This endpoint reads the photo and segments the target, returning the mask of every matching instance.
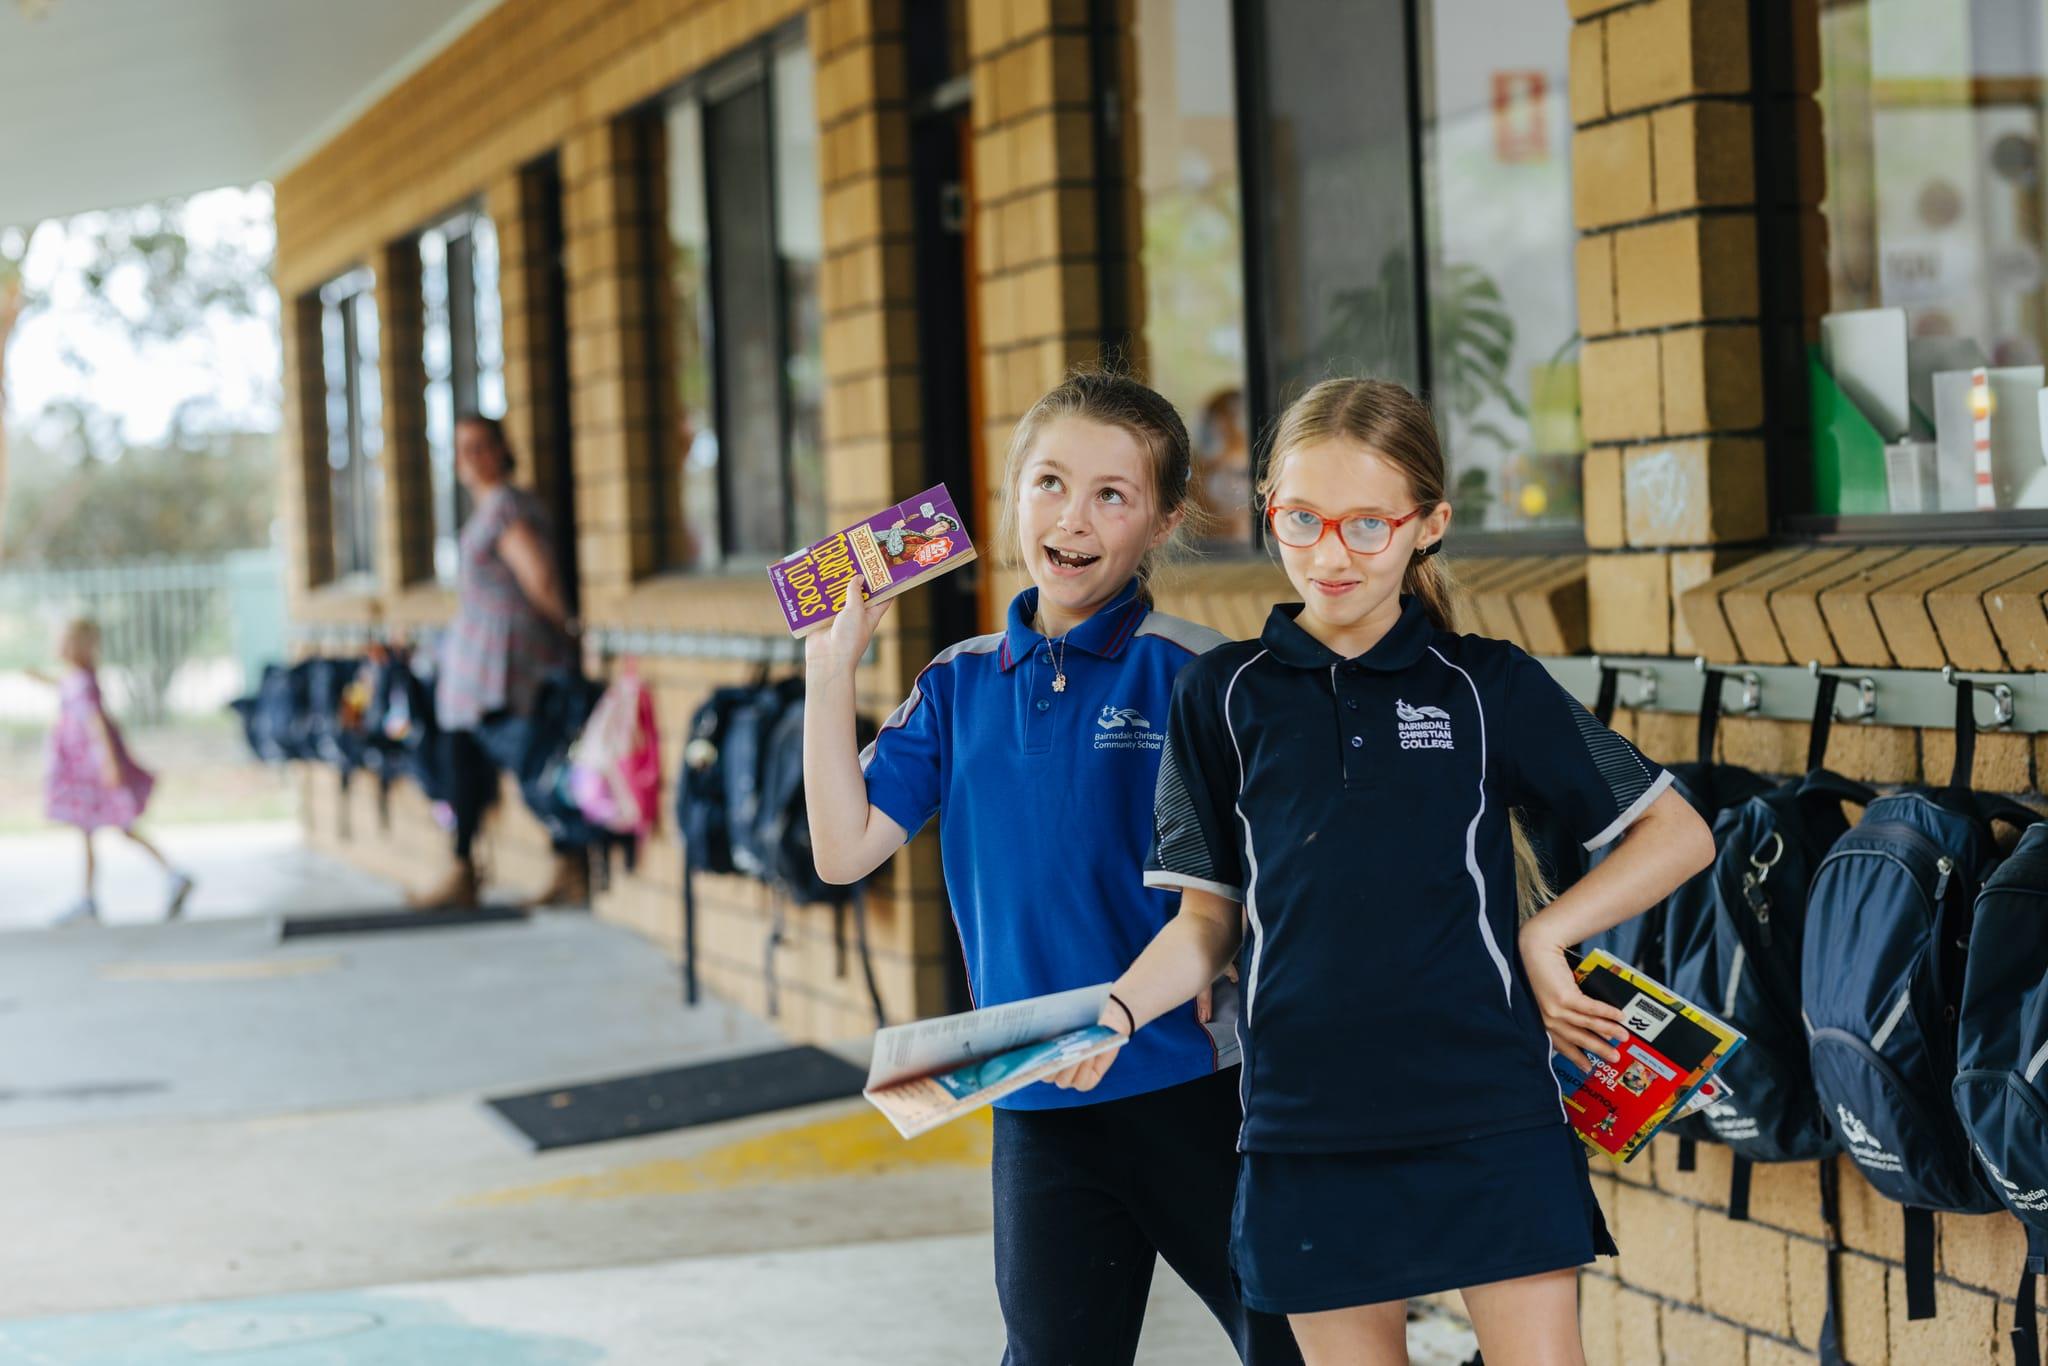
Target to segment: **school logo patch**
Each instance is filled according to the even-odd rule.
[[[1454,749],[1450,717],[1444,709],[1428,705],[1412,706],[1397,698],[1395,705],[1399,745],[1401,749]]]
[[[1883,1147],[1860,1118],[1838,1102],[1836,1109],[1840,1132],[1852,1158],[1861,1165],[1873,1171],[1903,1172],[1903,1160]]]
[[[1163,748],[1164,734],[1152,728],[1152,723],[1137,709],[1128,707],[1103,706],[1095,719],[1094,750],[1138,750],[1157,751]]]

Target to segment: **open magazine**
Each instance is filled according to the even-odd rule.
[[[1095,1023],[1109,995],[1108,983],[879,1030],[865,1096],[909,1139],[1086,1059],[1120,1048],[1128,1039],[1118,1031]]]
[[[1739,1031],[1604,951],[1595,949],[1578,962],[1574,971],[1585,994],[1623,1009],[1626,1035],[1616,1043],[1622,1059],[1615,1065],[1583,1055],[1553,1054],[1553,1063],[1573,1126],[1590,1149],[1625,1163],[1674,1120],[1728,1099],[1725,1084],[1715,1075],[1745,1039]]]

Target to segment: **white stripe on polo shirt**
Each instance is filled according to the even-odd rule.
[[[1265,940],[1256,902],[1258,867],[1250,823],[1242,810],[1241,799],[1245,783],[1245,768],[1241,748],[1229,715],[1232,695],[1238,679],[1244,671],[1269,652],[1263,648],[1234,672],[1225,690],[1222,705],[1224,727],[1231,737],[1240,772],[1239,801],[1232,806],[1244,827],[1247,879],[1244,906],[1253,931],[1253,953],[1248,967],[1243,1020],[1250,1022],[1258,984],[1260,963]]]
[[[1476,858],[1476,833],[1486,810],[1486,778],[1487,732],[1484,706],[1475,682],[1467,671],[1447,659],[1435,646],[1427,646],[1429,652],[1464,678],[1472,694],[1479,723],[1480,749],[1479,778],[1479,805],[1466,829],[1465,862],[1476,891],[1478,904],[1477,919],[1484,946],[1499,973],[1506,999],[1512,1002],[1512,979],[1510,967],[1498,944],[1487,916],[1485,880]]]

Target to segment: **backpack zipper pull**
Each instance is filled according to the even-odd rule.
[[[1934,891],[1934,900],[1938,906],[1944,902],[1954,868],[1954,859],[1945,855],[1937,859],[1938,878]]]

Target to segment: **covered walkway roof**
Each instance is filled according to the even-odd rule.
[[[0,226],[276,177],[292,167],[496,5],[496,0],[32,0],[0,0]]]

